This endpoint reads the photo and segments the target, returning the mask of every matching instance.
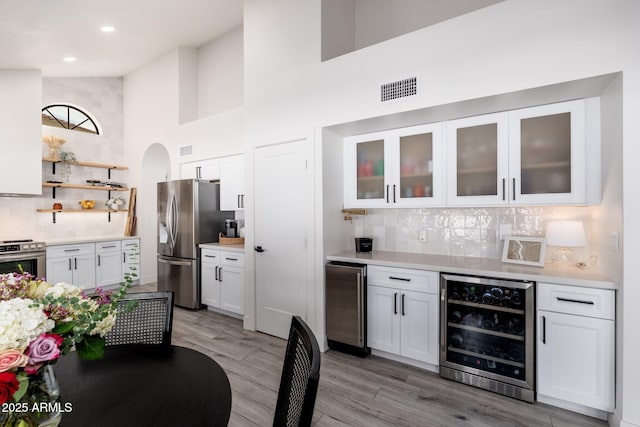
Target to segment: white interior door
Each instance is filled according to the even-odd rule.
[[[308,255],[308,221],[312,219],[313,195],[313,188],[307,164],[307,140],[302,140],[281,144],[257,148],[255,154],[255,246],[264,250],[255,252],[256,314],[256,328],[260,331],[283,338],[287,338],[292,315],[296,314],[306,318]]]

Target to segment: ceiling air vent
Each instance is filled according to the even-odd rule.
[[[192,154],[192,145],[188,145],[186,146],[181,146],[180,149],[180,156],[187,156]]]
[[[406,79],[381,85],[381,102],[383,102],[416,95],[417,93],[417,77],[412,77]]]

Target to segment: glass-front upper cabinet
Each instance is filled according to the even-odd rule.
[[[511,178],[511,203],[541,204],[585,203],[585,103],[584,99],[511,111],[509,115],[510,160],[509,167]]]
[[[345,138],[345,207],[416,207],[434,205],[441,203],[441,124],[411,127]]]
[[[577,100],[455,120],[447,122],[447,180],[447,204],[452,205],[500,205],[504,204],[537,205],[586,204],[586,171],[585,100]]]
[[[447,202],[451,205],[491,205],[508,203],[508,191],[507,186],[509,142],[508,137],[508,118],[507,113],[497,113],[455,120],[447,122],[447,181],[448,195]]]

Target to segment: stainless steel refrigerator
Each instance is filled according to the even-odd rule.
[[[234,211],[220,211],[220,198],[219,183],[189,179],[157,183],[158,217],[158,259],[158,291],[174,291],[175,295],[174,301],[175,305],[196,310],[201,307],[200,274],[200,252],[198,245],[202,243],[218,242],[219,232],[224,232],[225,220],[234,218]]]

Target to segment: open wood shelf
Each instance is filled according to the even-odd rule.
[[[69,162],[69,164],[80,166],[84,166],[91,167],[107,169],[120,170],[128,170],[128,167],[109,164],[96,163],[90,162],[75,161],[73,162]],[[61,163],[62,161],[58,159],[48,158],[42,158],[43,162],[56,163]]]
[[[125,209],[114,210],[108,209],[94,209],[96,208],[88,209],[69,209],[66,208],[62,209],[37,209],[37,212],[52,213],[75,213],[79,212],[86,213],[105,213],[124,212],[128,211]]]
[[[97,186],[91,185],[79,184],[59,183],[42,182],[42,187],[61,188],[68,188],[90,190],[117,191],[127,191],[130,190],[126,187]]]

